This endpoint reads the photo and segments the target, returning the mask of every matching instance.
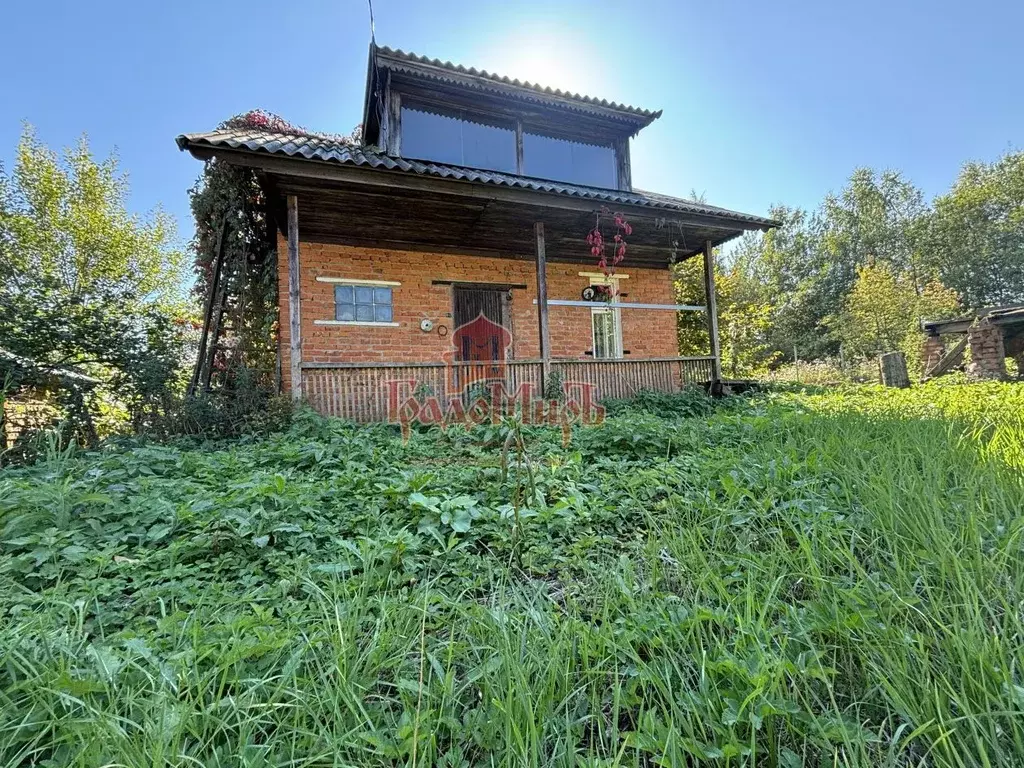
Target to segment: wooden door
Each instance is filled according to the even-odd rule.
[[[456,358],[462,361],[487,360],[492,361],[505,360],[505,350],[511,338],[505,326],[505,289],[454,286],[454,322],[456,330]],[[482,315],[489,323],[476,322]]]

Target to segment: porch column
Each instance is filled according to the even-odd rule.
[[[706,303],[707,323],[710,340],[711,353],[714,358],[712,366],[712,389],[716,390],[722,379],[721,357],[719,341],[715,286],[713,247],[711,240],[705,242],[704,257],[704,282],[706,297]]]
[[[301,357],[302,347],[301,332],[299,242],[297,196],[287,195],[287,205],[289,296],[290,354],[291,399],[296,402],[302,399],[302,380]]]
[[[546,276],[545,231],[543,222],[535,222],[536,248],[537,292],[540,352],[543,376],[542,389],[547,386],[551,371],[550,339],[548,321],[548,306]]]

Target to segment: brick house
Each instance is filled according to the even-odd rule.
[[[595,384],[602,396],[623,396],[644,388],[673,391],[685,384],[720,381],[711,249],[748,231],[773,227],[772,220],[633,188],[629,140],[662,114],[550,89],[371,44],[360,145],[320,136],[228,129],[178,136],[178,146],[200,159],[213,158],[257,169],[276,210],[282,388],[327,413],[362,419],[383,417],[382,382],[398,376],[439,385],[452,365],[468,364],[452,341],[454,331],[481,315],[508,330],[511,342],[498,351],[510,384],[540,385],[554,374]],[[670,266],[691,256],[704,258],[707,307],[676,305]],[[713,344],[706,357],[679,358],[675,321],[678,311],[706,311]],[[616,213],[632,224],[626,256],[611,274],[599,266],[584,238],[599,220],[611,253]]]

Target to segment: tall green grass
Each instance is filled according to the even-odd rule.
[[[676,407],[651,397],[562,447],[560,431],[523,430],[526,455],[508,455],[506,427],[467,433],[423,431],[405,445],[390,428],[357,428],[304,416],[289,433],[262,441],[184,448],[157,446],[83,455],[56,454],[36,467],[0,473],[0,765],[446,765],[644,766],[657,765],[999,766],[1024,764],[1024,481],[1024,390],[1018,385],[767,394],[710,407]]]

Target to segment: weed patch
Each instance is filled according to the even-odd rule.
[[[0,760],[5,765],[588,765],[1010,765],[1024,763],[1024,561],[1023,388],[1018,384],[760,393],[714,405],[693,395],[614,404],[604,426],[576,431],[565,447],[560,430],[509,423],[471,431],[423,429],[404,442],[394,426],[353,426],[302,412],[281,435],[203,445],[128,445],[97,452],[54,451],[37,465],[0,471]]]

